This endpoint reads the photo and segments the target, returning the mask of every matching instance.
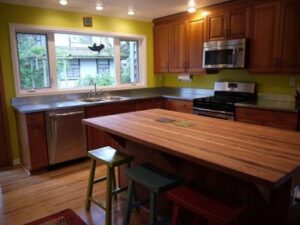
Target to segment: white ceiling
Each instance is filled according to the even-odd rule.
[[[62,10],[78,12],[89,14],[93,14],[107,16],[126,18],[130,18],[132,19],[150,21],[156,18],[173,14],[186,11],[188,6],[191,1],[194,1],[196,8],[200,8],[206,6],[228,1],[230,0],[68,0],[68,5],[62,6],[57,2],[60,0],[0,0],[0,2],[32,6],[46,8]],[[104,11],[98,11],[94,9],[97,3],[101,3],[104,7]],[[133,16],[127,15],[128,8],[131,8],[137,13]]]

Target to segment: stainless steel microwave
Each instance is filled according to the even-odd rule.
[[[232,39],[234,40],[216,41],[205,42],[203,48],[203,68],[212,68],[210,69],[217,68],[245,68],[246,49],[247,43],[247,39]]]

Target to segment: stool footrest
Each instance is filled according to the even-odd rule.
[[[99,183],[105,180],[107,180],[107,177],[105,176],[100,178],[99,178],[93,181],[93,184]]]
[[[99,202],[92,198],[90,198],[91,201],[98,206],[105,210],[106,210],[106,206],[101,202]]]
[[[128,189],[127,185],[126,187],[119,187],[112,191],[112,193],[111,193],[113,196],[118,194],[122,192],[127,190]]]

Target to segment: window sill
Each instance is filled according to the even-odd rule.
[[[28,91],[23,91],[19,93],[18,92],[16,97],[25,97],[36,96],[53,95],[62,94],[81,93],[86,93],[93,89],[92,86],[91,88],[87,88],[65,89],[59,89],[55,90],[51,89],[52,90],[47,89],[32,91],[34,92]],[[134,85],[122,85],[115,87],[97,87],[97,90],[106,91],[110,91],[127,90],[138,89],[147,88],[147,85],[141,84],[138,84]]]

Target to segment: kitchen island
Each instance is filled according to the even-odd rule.
[[[93,118],[83,120],[84,124],[100,129],[106,132],[120,144],[120,150],[135,155],[137,164],[145,161],[149,161],[169,171],[184,177],[186,181],[216,194],[220,197],[233,202],[238,201],[248,204],[248,209],[241,224],[268,224],[277,225],[299,224],[299,205],[295,201],[297,189],[300,182],[300,133],[265,127],[175,112],[159,109],[153,109],[109,116]],[[121,182],[126,182],[122,173]]]

